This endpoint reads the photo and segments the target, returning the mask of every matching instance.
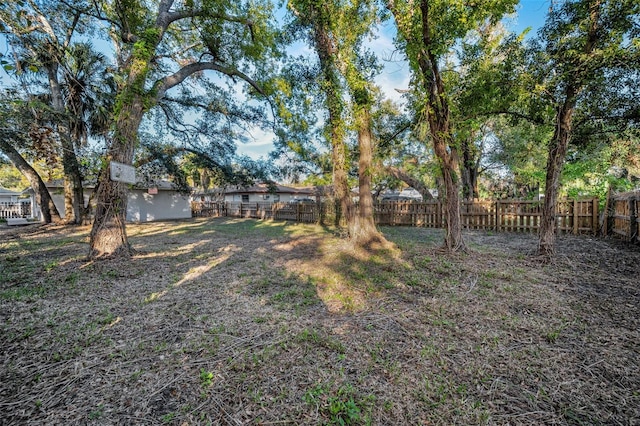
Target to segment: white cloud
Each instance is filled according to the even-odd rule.
[[[383,65],[383,69],[380,75],[376,77],[376,83],[381,89],[387,98],[397,102],[402,102],[401,95],[398,90],[402,91],[408,89],[410,78],[408,63],[397,49],[394,43],[395,31],[394,24],[387,22],[379,25],[376,30],[374,39],[368,40],[365,46],[373,51]]]
[[[275,136],[273,132],[267,131],[255,127],[250,130],[250,137],[248,142],[244,143],[239,143],[236,145],[238,154],[247,156],[255,160],[261,157],[267,157],[270,152],[274,149],[273,141]]]

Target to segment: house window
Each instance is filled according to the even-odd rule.
[[[264,196],[263,194],[263,199],[266,200],[270,200],[270,195],[265,194]]]
[[[280,200],[280,195],[278,194],[274,194],[273,197],[273,202],[279,202]]]
[[[248,203],[249,201],[249,195],[247,194],[243,194],[242,197],[242,202],[244,203]]]

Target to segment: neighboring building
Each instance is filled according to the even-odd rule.
[[[178,192],[170,182],[162,181],[156,186],[149,188],[137,186],[129,189],[128,194],[126,221],[131,222],[144,222],[177,219],[191,218],[191,208],[189,196]],[[58,180],[46,183],[53,200],[62,217],[64,217],[64,190],[62,181]],[[85,183],[84,188],[85,208],[94,190],[94,185]],[[34,209],[40,216],[40,209]]]
[[[423,197],[418,191],[411,187],[408,187],[400,191],[387,190],[382,192],[379,197],[379,201],[423,201]]]
[[[172,183],[164,181],[160,181],[156,187],[148,188],[134,188],[129,190],[127,208],[127,213],[126,220],[133,222],[143,222],[178,219],[184,219],[192,217],[191,207],[189,195],[178,192]]]
[[[18,198],[20,195],[20,193],[9,190],[2,187],[0,187],[0,203],[16,203],[18,202]]]
[[[0,187],[0,218],[4,219],[11,218],[15,218],[19,217],[24,218],[31,217],[31,205],[29,200],[20,198],[21,193],[16,192]]]
[[[220,187],[210,188],[212,189],[202,190],[194,190],[191,195],[191,202],[224,202],[224,197],[225,189]]]
[[[315,191],[307,188],[294,188],[281,185],[268,185],[263,183],[247,187],[239,187],[225,190],[224,201],[229,202],[241,202],[245,203],[262,202],[291,202],[301,200],[315,200]]]

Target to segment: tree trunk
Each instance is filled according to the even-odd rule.
[[[20,154],[12,145],[3,138],[0,138],[0,148],[11,161],[18,170],[26,177],[29,182],[31,187],[35,194],[36,203],[40,206],[43,223],[61,222],[61,217],[55,205],[45,184],[39,175],[35,170]],[[31,207],[35,210],[35,205]]]
[[[545,195],[543,203],[541,220],[539,232],[538,254],[549,258],[553,256],[555,252],[556,226],[556,208],[560,183],[560,178],[570,139],[571,121],[573,110],[573,106],[566,104],[558,111],[557,124],[553,137],[550,143],[546,169],[546,176]]]
[[[538,254],[549,258],[553,256],[555,251],[556,227],[556,208],[561,176],[570,139],[572,123],[572,117],[579,94],[583,87],[580,77],[584,71],[579,68],[586,66],[585,61],[576,66],[571,79],[564,90],[564,101],[560,106],[556,115],[554,135],[550,143],[547,161],[545,195],[539,232]],[[589,27],[585,45],[583,51],[585,57],[591,56],[596,47],[596,43],[601,35],[598,22],[602,5],[600,1],[593,1],[589,6]]]
[[[133,251],[128,241],[125,224],[127,207],[127,188],[125,183],[114,181],[110,179],[110,162],[114,161],[124,164],[131,165],[137,140],[137,134],[144,110],[142,100],[139,95],[135,95],[129,104],[123,105],[116,122],[116,129],[113,141],[108,151],[104,167],[101,172],[96,190],[96,210],[90,237],[90,258],[126,256],[132,256]]]
[[[455,176],[455,170],[450,167],[443,166],[442,171],[444,180],[445,190],[444,204],[445,208],[445,218],[446,222],[444,246],[450,252],[462,251],[467,250],[462,235],[462,226],[460,210],[459,188]]]
[[[463,198],[470,201],[479,198],[478,183],[478,173],[477,169],[473,168],[463,167],[461,172],[462,182],[462,186]]]
[[[359,155],[359,212],[355,219],[349,232],[354,241],[358,244],[367,245],[373,242],[381,242],[385,240],[375,226],[373,198],[371,188],[371,183],[373,152],[372,142],[371,121],[370,112],[367,105],[356,106],[356,119],[358,135]]]
[[[83,219],[84,205],[84,197],[80,169],[75,151],[74,144],[68,139],[68,135],[61,133],[61,137],[63,150],[63,167],[65,175],[65,223],[81,224]],[[69,204],[67,207],[67,198]],[[59,130],[61,126],[58,126]]]
[[[328,110],[328,122],[332,151],[333,173],[333,182],[335,197],[339,201],[341,213],[346,220],[348,232],[353,229],[355,220],[355,210],[348,183],[347,162],[347,153],[345,141],[345,132],[342,114],[343,110],[343,102],[340,92],[340,82],[338,76],[334,57],[337,53],[327,29],[321,21],[315,24],[315,42],[323,78],[323,89],[326,98],[325,102]]]
[[[439,198],[442,200],[445,207],[445,216],[446,224],[444,246],[449,252],[465,251],[466,247],[462,235],[462,226],[460,210],[459,179],[457,176],[458,162],[457,151],[455,147],[452,143],[448,143],[444,137],[452,138],[450,129],[448,125],[448,113],[446,121],[434,114],[429,114],[429,121],[435,154],[438,158],[441,170],[444,187],[444,194],[439,194]]]
[[[433,52],[430,33],[429,0],[421,0],[420,7],[422,18],[422,36],[423,48],[418,58],[418,65],[422,73],[423,82],[427,95],[428,105],[426,114],[433,143],[434,151],[439,161],[444,183],[445,194],[439,194],[439,198],[444,200],[446,225],[444,246],[449,252],[465,251],[466,247],[462,235],[462,227],[460,211],[460,206],[458,168],[458,152],[453,139],[453,134],[450,123],[450,111],[441,74],[439,73],[438,60]]]
[[[469,139],[465,139],[462,143],[462,151],[463,157],[461,174],[462,182],[462,188],[463,198],[467,200],[479,199],[478,185],[477,187],[479,168],[478,160],[472,151],[471,141]]]
[[[63,186],[64,208],[64,219],[65,223],[69,224],[74,223],[76,218],[75,213],[73,197],[73,188],[71,182],[65,174],[63,181]]]
[[[348,183],[346,164],[347,159],[346,148],[343,137],[338,136],[338,131],[332,130],[332,150],[333,172],[333,183],[336,199],[338,200],[342,217],[345,219],[348,233],[354,226],[354,222],[356,217],[355,212],[355,207],[352,200],[351,193]]]
[[[440,136],[445,133],[431,130],[434,146],[434,150],[439,160],[441,170],[444,189],[444,194],[439,194],[439,199],[442,200],[445,210],[445,233],[444,246],[449,252],[465,251],[466,247],[462,235],[462,226],[460,210],[459,181],[457,177],[457,151],[443,140]],[[434,125],[430,123],[433,130]]]
[[[71,139],[68,126],[61,125],[57,125],[56,129],[60,137],[61,143],[64,175],[65,211],[65,222],[70,223],[81,224],[84,207],[84,198],[82,184],[82,179],[74,145]],[[58,80],[57,71],[58,67],[57,63],[51,62],[47,68],[52,107],[65,118],[66,112],[62,95],[62,91]]]
[[[387,172],[395,178],[400,180],[404,182],[411,187],[417,190],[422,196],[424,200],[433,200],[434,198],[429,189],[418,179],[410,175],[405,171],[396,167],[392,166],[386,166],[385,169]]]

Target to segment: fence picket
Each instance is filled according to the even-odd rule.
[[[26,218],[31,216],[31,202],[0,202],[0,219],[15,218]]]

